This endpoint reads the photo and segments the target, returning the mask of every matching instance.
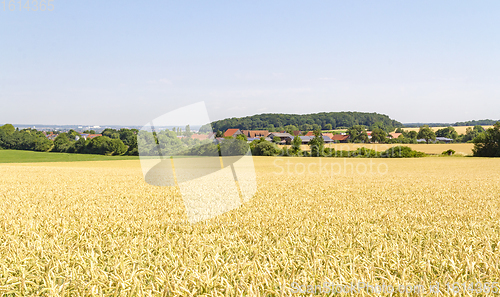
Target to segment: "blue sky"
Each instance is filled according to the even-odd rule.
[[[402,122],[453,122],[473,119],[500,118],[500,1],[165,1],[66,1],[54,0],[54,11],[4,11],[0,5],[0,123],[33,124],[96,124],[141,125],[171,110],[200,101],[205,101],[212,120],[270,112],[293,113],[308,113],[330,111],[362,111],[382,113]]]

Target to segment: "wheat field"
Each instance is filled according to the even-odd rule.
[[[434,283],[495,282],[500,279],[500,159],[472,158],[366,159],[287,158],[255,157],[259,190],[253,199],[239,208],[215,218],[193,225],[187,224],[182,200],[176,187],[154,187],[144,183],[138,161],[118,161],[32,164],[0,164],[0,268],[0,294],[15,296],[41,295],[54,296],[289,296],[297,285],[316,285],[326,282],[341,284],[365,282],[372,284],[417,284],[428,286]],[[320,160],[327,170],[334,163],[342,170],[319,173]],[[359,295],[371,295],[360,290]]]
[[[325,147],[332,148],[336,150],[354,151],[359,148],[363,147],[377,151],[384,151],[392,147],[399,146],[407,146],[414,150],[422,152],[433,155],[439,155],[443,152],[451,149],[455,150],[458,155],[472,155],[473,153],[474,144],[470,143],[460,143],[438,144],[427,144],[423,143],[419,144],[388,144],[366,143],[368,144],[360,143],[333,143],[329,144],[325,144]],[[301,145],[301,149],[305,151],[310,151],[310,147],[307,145]],[[283,145],[278,147],[284,147]],[[285,147],[290,147],[289,145]]]
[[[453,126],[453,127],[459,135],[460,134],[464,134],[466,133],[466,129],[470,127],[471,128],[475,127],[473,126]],[[418,127],[414,127],[416,128],[403,128],[403,130],[410,131],[416,131],[418,132],[420,128]],[[446,127],[431,127],[431,129],[435,132],[440,129],[444,128]],[[485,129],[487,129],[493,127],[492,125],[483,125],[482,127]]]

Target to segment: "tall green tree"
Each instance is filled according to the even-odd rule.
[[[297,131],[300,129],[297,126],[293,125],[288,125],[283,128],[285,128],[285,132],[286,132],[293,135],[294,130],[295,131]]]
[[[458,134],[454,128],[450,126],[440,129],[438,129],[435,133],[436,136],[439,137],[444,137],[456,140],[458,138]]]
[[[34,150],[37,151],[45,152],[49,151],[52,147],[53,146],[53,142],[45,137],[43,136],[41,137],[37,137],[35,141],[35,145]]]
[[[354,125],[347,130],[347,133],[350,137],[350,141],[356,143],[365,143],[369,142],[368,134],[367,133],[364,126],[360,125]]]
[[[105,154],[110,155],[123,155],[127,150],[127,146],[119,139],[111,139],[108,143],[107,150]]]
[[[90,142],[88,143],[86,151],[91,154],[98,154],[105,155],[107,154],[109,150],[108,150],[111,140],[109,137],[105,136],[99,136],[90,140]]]
[[[107,128],[101,132],[102,136],[104,136],[108,137],[112,139],[120,139],[120,134],[117,130],[108,128]]]
[[[387,135],[385,131],[379,128],[376,128],[372,130],[371,137],[371,141],[375,143],[385,143],[387,139]]]
[[[418,133],[417,131],[412,131],[414,130],[408,132],[408,138],[413,139],[417,139]]]
[[[72,145],[72,144],[67,134],[65,133],[61,133],[55,138],[54,143],[53,151],[60,152],[67,152]]]
[[[236,136],[236,139],[242,140],[246,142],[248,140],[246,135],[244,134],[240,134]]]
[[[485,130],[482,126],[478,125],[477,125],[473,127],[474,128],[468,127],[466,128],[466,132],[465,134],[461,140],[463,142],[471,142],[481,133],[485,132]]]
[[[315,130],[314,133],[315,137],[310,140],[308,145],[310,146],[311,154],[311,156],[315,156],[318,157],[323,156],[324,148],[324,140],[323,138],[320,130]]]
[[[1,129],[7,133],[5,134],[11,135],[16,131],[15,127],[11,124],[6,124],[0,127],[0,129]]]
[[[420,139],[425,139],[426,143],[428,144],[430,140],[433,140],[433,142],[436,138],[436,136],[434,132],[428,125],[423,125],[425,126],[420,127],[417,137]]]
[[[302,141],[300,137],[296,135],[292,141],[291,146],[291,150],[290,150],[293,155],[298,155],[301,153],[301,149]]]
[[[492,128],[488,128],[485,132],[481,133],[473,140],[474,144],[473,153],[474,156],[483,157],[500,157],[500,122],[497,122]]]
[[[190,136],[194,133],[191,132],[190,125],[186,125],[185,127],[185,131],[184,131],[183,135],[187,137],[192,137]]]

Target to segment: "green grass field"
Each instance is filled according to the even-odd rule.
[[[0,163],[24,163],[47,162],[66,162],[89,161],[99,161],[122,160],[138,160],[138,156],[105,156],[101,155],[81,154],[60,153],[52,152],[36,152],[32,151],[10,150],[0,150]]]

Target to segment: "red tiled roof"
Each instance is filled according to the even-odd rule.
[[[269,135],[269,131],[265,130],[242,130],[242,133],[249,138],[253,138],[266,137]]]
[[[393,138],[397,138],[401,135],[403,134],[401,133],[391,132],[393,133],[389,133],[389,135]]]
[[[205,140],[209,138],[209,136],[205,134],[195,134],[191,135],[191,137],[192,139]]]
[[[307,132],[308,133],[304,136],[314,136],[314,131],[311,131]]]
[[[227,129],[225,133],[224,132],[224,137],[230,137],[234,135],[239,129]]]
[[[335,134],[337,135],[333,135],[333,137],[331,137],[332,140],[337,141],[342,141],[348,139],[349,136],[347,135]]]

